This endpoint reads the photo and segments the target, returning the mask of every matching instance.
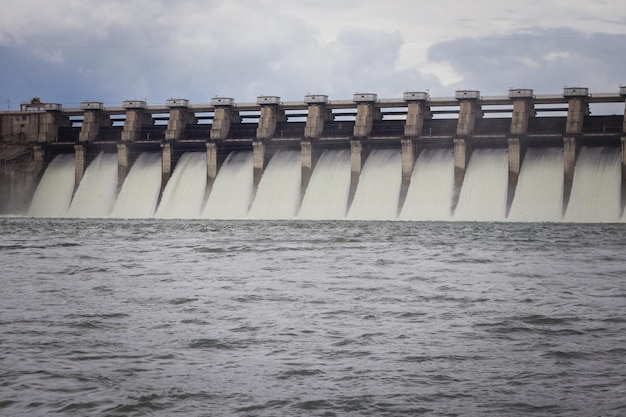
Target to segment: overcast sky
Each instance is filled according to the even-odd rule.
[[[537,94],[562,92],[563,86],[584,86],[592,92],[616,92],[626,81],[626,0],[472,0],[155,0],[4,0],[0,17],[0,109],[17,108],[19,102],[35,97],[73,107],[86,100],[101,101],[108,105],[119,105],[126,99],[146,99],[149,104],[163,104],[167,98],[187,98],[193,103],[208,103],[214,96],[233,97],[238,102],[254,102],[259,95],[278,95],[285,101],[301,101],[306,93],[326,94],[332,99],[350,99],[355,92],[376,92],[380,98],[398,98],[406,91],[429,91],[432,96],[453,96],[456,89],[479,89],[483,95],[506,95],[509,88],[533,88]]]

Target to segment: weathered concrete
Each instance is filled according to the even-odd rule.
[[[118,180],[117,184],[119,190],[123,184],[129,171],[132,164],[135,158],[132,158],[131,155],[132,144],[127,142],[122,142],[117,144],[118,175]]]
[[[408,102],[406,121],[404,131],[404,135],[408,137],[417,137],[421,135],[423,130],[424,120],[432,118],[430,108],[426,104],[425,100],[420,100],[418,101],[412,101]]]
[[[624,134],[621,138],[621,207],[623,213],[626,208],[626,125],[624,129]]]
[[[274,137],[276,130],[277,122],[285,122],[287,119],[283,109],[279,107],[280,99],[279,97],[271,96],[263,96],[258,98],[257,102],[260,104],[260,114],[256,137],[257,140],[270,139]]]
[[[580,147],[580,143],[577,137],[573,136],[566,136],[563,138],[564,174],[563,206],[563,214],[565,214],[570,198],[573,182],[576,161]]]
[[[61,108],[59,104],[58,107],[52,107],[43,114],[41,118],[41,128],[39,132],[38,139],[38,143],[47,143],[56,142],[58,138],[58,132],[60,127],[68,127],[72,125],[68,116],[61,113]]]
[[[168,142],[161,143],[162,155],[162,174],[160,196],[161,196],[168,182],[171,177],[173,171],[174,157],[174,151],[172,143]]]
[[[212,188],[220,169],[227,155],[221,143],[219,142],[207,142],[206,145],[207,154],[206,152],[207,162],[207,198]]]
[[[301,176],[300,199],[301,202],[310,182],[311,177],[316,164],[319,159],[321,152],[318,145],[314,144],[312,140],[308,139],[303,139],[301,142]]]
[[[454,149],[454,185],[452,203],[452,215],[457,206],[467,167],[473,148],[466,138],[456,138],[453,143]]]
[[[264,141],[258,140],[252,141],[253,161],[253,195],[255,195],[262,176],[266,166],[269,161],[273,155],[274,151],[273,147],[268,144]]]
[[[332,121],[334,117],[331,110],[326,106],[327,100],[327,96],[311,95],[307,95],[304,101],[308,103],[308,111],[304,134],[304,138],[318,138],[322,135],[324,128],[324,123],[327,121]]]
[[[534,104],[532,100],[533,96],[533,90],[523,89],[525,90],[510,90],[509,95],[513,101],[513,108],[510,132],[512,135],[519,136],[523,136],[527,134],[530,119],[535,116]]]
[[[99,136],[100,130],[103,127],[110,127],[112,123],[110,116],[103,113],[103,103],[99,102],[82,102],[80,108],[84,110],[83,119],[79,136],[79,142],[92,142],[97,140]]]
[[[483,116],[481,107],[478,101],[480,97],[479,92],[474,90],[460,90],[456,92],[456,97],[460,104],[459,115],[457,125],[457,136],[467,136],[471,135],[474,129],[475,121]]]
[[[526,150],[526,142],[521,137],[508,137],[508,181],[507,204],[507,216],[514,198],[523,160]]]
[[[233,109],[234,100],[231,98],[216,98],[211,101],[215,106],[214,116],[210,134],[211,140],[224,140],[228,137],[232,123],[240,123],[241,119],[238,112]]]
[[[141,138],[141,132],[144,127],[153,125],[153,121],[151,113],[147,112],[145,102],[141,101],[125,101],[122,107],[126,108],[126,117],[123,130],[121,136],[121,140],[130,142],[140,140]]]
[[[180,99],[171,99],[166,102],[170,109],[169,118],[166,132],[165,133],[165,140],[168,141],[180,140],[184,139],[183,135],[185,128],[189,125],[196,124],[197,121],[194,113],[188,109],[188,100]],[[151,118],[150,121],[144,120],[144,126],[147,123],[151,123]]]
[[[573,89],[569,88],[564,88],[564,96],[568,98],[568,109],[566,127],[566,134],[571,135],[576,135],[582,133],[584,117],[589,115],[589,106],[587,100],[588,94],[586,88]]]
[[[347,205],[347,211],[349,211],[358,187],[360,177],[363,166],[371,149],[364,143],[364,139],[354,139],[350,141],[351,161],[351,180]]]
[[[363,93],[361,94],[355,94],[353,99],[357,104],[357,113],[353,133],[354,138],[367,138],[371,133],[374,120],[378,120],[382,119],[380,108],[375,106],[377,94]]]
[[[87,148],[85,144],[77,144],[74,146],[75,152],[75,178],[74,191],[76,191],[84,175],[85,170],[88,162],[87,157]]]
[[[402,180],[397,212],[400,213],[405,202],[409,187],[410,187],[413,169],[421,148],[412,138],[403,138],[401,141],[401,150],[402,172]]]

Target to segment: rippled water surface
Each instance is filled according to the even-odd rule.
[[[253,416],[516,415],[626,415],[626,225],[361,222],[262,222],[51,220],[0,218],[0,415],[15,416],[71,415]]]

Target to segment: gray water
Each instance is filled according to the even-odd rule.
[[[626,224],[594,224],[346,222],[237,222],[146,220],[140,221],[2,218],[0,248],[0,414],[10,416],[228,416],[283,416],[506,415],[609,416],[626,415]]]

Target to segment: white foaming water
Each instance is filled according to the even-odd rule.
[[[272,157],[265,170],[259,184],[258,189],[250,210],[248,217],[252,219],[291,219],[295,217],[298,207],[300,195],[301,165],[300,152],[280,150]]]
[[[401,184],[401,152],[397,150],[388,150],[374,149],[370,153],[363,167],[355,195],[347,217],[353,220],[396,220]]]
[[[507,219],[512,221],[535,222],[545,222],[558,221],[562,220],[563,194],[563,153],[561,148],[528,148],[524,157],[513,202]]]
[[[299,214],[299,218],[310,220],[337,220],[345,218],[347,206],[351,175],[350,164],[350,150],[329,150],[323,152],[318,161],[312,174],[310,182],[305,194]]]
[[[207,181],[207,169],[206,154],[202,152],[189,152],[182,155],[174,170],[172,176],[169,180],[164,190],[161,202],[157,210],[155,217],[160,218],[176,218],[180,219],[191,218],[198,218],[201,212]]]
[[[34,217],[61,217],[65,215],[71,202],[75,180],[75,167],[74,154],[62,154],[55,157],[48,166],[43,176],[38,185],[29,209],[28,215]]]
[[[149,218],[154,215],[158,201],[161,184],[161,153],[142,153],[132,166],[123,184],[115,204],[111,213],[111,217],[118,218]]]
[[[506,149],[485,149],[479,148],[474,150],[470,159],[460,194],[458,204],[454,216],[454,220],[469,221],[501,221],[505,219],[506,212],[508,181],[508,161]]]
[[[203,210],[202,214],[202,218],[213,219],[241,219],[246,218],[252,197],[253,185],[253,163],[252,152],[231,152],[222,165],[216,178],[206,205]]]
[[[67,213],[67,217],[78,218],[103,218],[108,217],[115,200],[117,188],[117,154],[100,153],[88,166],[75,194]]]
[[[576,164],[571,194],[564,220],[572,222],[615,222],[620,220],[620,204],[621,172],[619,148],[605,147],[583,147],[580,151]]]
[[[424,149],[420,154],[417,160],[412,173],[411,182],[403,208],[399,218],[403,220],[432,221],[443,221],[451,219],[451,206],[454,183],[454,156],[451,149]]]

